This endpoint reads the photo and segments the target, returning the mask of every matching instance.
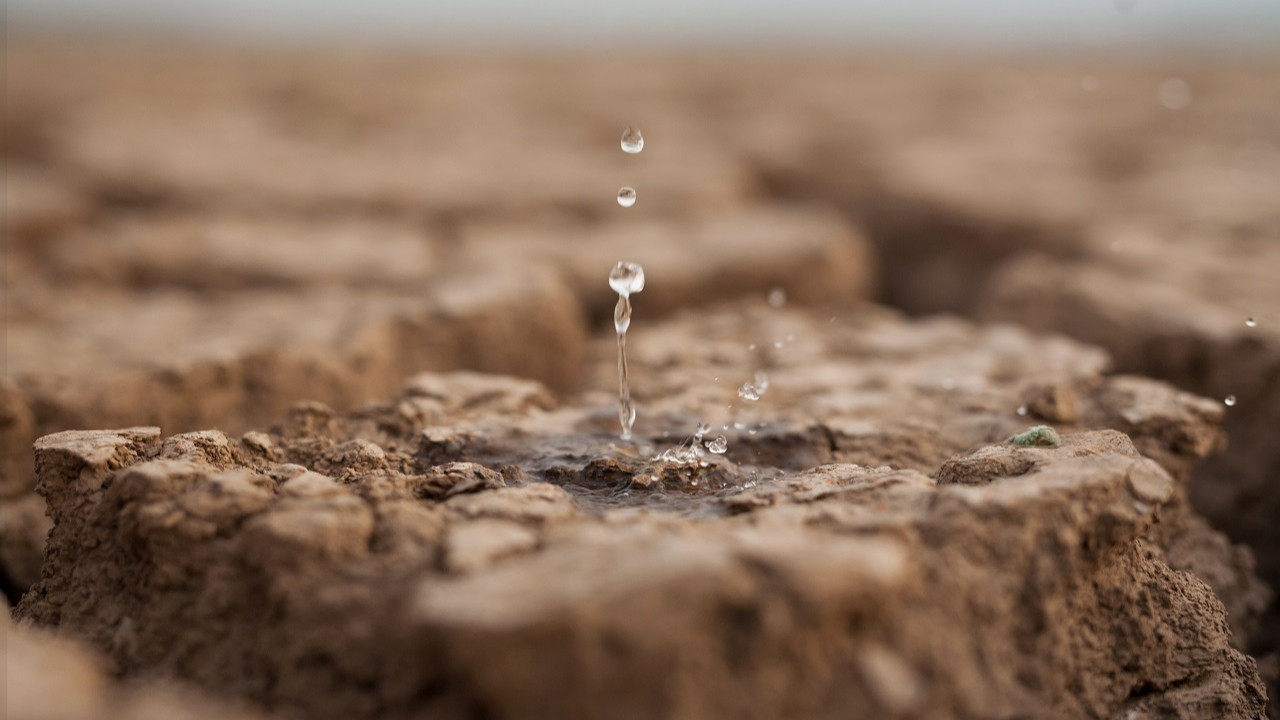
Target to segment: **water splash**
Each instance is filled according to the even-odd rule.
[[[635,189],[629,186],[624,186],[617,192],[617,201],[620,206],[624,208],[630,208],[636,203],[637,195]]]
[[[619,296],[614,315],[615,329],[617,334],[619,393],[619,419],[621,427],[621,439],[630,441],[632,428],[636,417],[636,411],[630,396],[626,350],[626,334],[630,324],[631,312],[630,294],[642,292],[645,282],[643,268],[635,263],[619,261],[614,267],[609,276],[609,285]]]
[[[638,154],[643,150],[644,144],[644,139],[639,130],[633,127],[627,127],[624,131],[621,138],[621,149],[628,154]]]
[[[758,401],[765,393],[769,387],[769,379],[767,374],[762,370],[757,370],[752,381],[746,382],[738,389],[738,396],[743,399],[750,401]]]
[[[728,439],[723,435],[719,435],[709,440],[705,441],[705,446],[711,453],[719,455],[726,453],[728,448]]]

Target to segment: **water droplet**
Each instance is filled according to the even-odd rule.
[[[769,292],[767,297],[769,305],[775,308],[780,308],[786,305],[787,297],[785,290],[780,287],[775,287]]]
[[[609,285],[615,292],[624,297],[628,297],[632,294],[641,292],[645,286],[645,278],[643,268],[636,263],[619,261],[614,267],[609,276]]]
[[[705,446],[711,453],[719,455],[727,452],[728,442],[726,437],[722,435],[719,435],[712,439],[705,442]]]
[[[623,186],[617,193],[617,203],[624,208],[630,208],[636,203],[637,195],[635,189],[628,186]]]
[[[618,411],[621,428],[621,439],[630,441],[632,428],[636,417],[636,410],[631,400],[628,376],[628,367],[626,353],[626,334],[629,328],[632,311],[631,303],[629,299],[630,294],[642,291],[644,287],[644,272],[640,265],[629,262],[619,261],[614,267],[609,276],[609,285],[619,296],[614,315],[618,352],[619,401]]]
[[[1191,89],[1187,82],[1180,78],[1172,77],[1162,82],[1158,92],[1159,101],[1169,110],[1178,110],[1184,108],[1191,103]]]
[[[781,349],[784,345],[783,341],[781,340],[778,340],[774,341],[773,346],[776,349]]]
[[[1135,510],[1141,514],[1147,514],[1151,508],[1147,504],[1140,501],[1135,501],[1133,506]]]
[[[1028,413],[1028,409],[1026,405],[1020,405],[1016,410],[1016,414],[1019,416],[1026,416]]]
[[[1233,395],[1228,395],[1224,400],[1224,404],[1229,407],[1233,407],[1236,405],[1237,401],[1236,397]]]
[[[738,396],[743,399],[751,401],[757,401],[764,395],[769,386],[769,379],[766,373],[762,370],[757,370],[754,374],[753,380],[745,383],[738,389]]]
[[[1253,328],[1257,326],[1257,320],[1253,317],[1248,317],[1245,321],[1246,327]]]
[[[757,345],[753,343],[747,346],[748,351],[754,351],[757,349]]]
[[[637,154],[641,152],[644,146],[644,139],[640,131],[633,127],[627,127],[623,132],[621,138],[621,149],[628,154]]]
[[[1098,78],[1092,75],[1086,75],[1081,78],[1080,85],[1082,90],[1089,93],[1096,91],[1100,85]]]
[[[699,422],[696,428],[695,434],[699,439],[712,429],[710,424]]]

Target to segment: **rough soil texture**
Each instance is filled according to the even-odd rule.
[[[1274,439],[1280,372],[1280,111],[1276,57],[925,58],[904,56],[679,58],[419,57],[361,52],[273,52],[29,38],[7,36],[3,125],[6,366],[0,385],[0,590],[14,600],[39,578],[50,514],[60,519],[31,615],[92,637],[117,672],[176,676],[285,709],[461,715],[592,714],[604,697],[625,697],[637,716],[819,715],[850,700],[880,716],[1177,716],[1256,716],[1254,677],[1235,650],[1258,656],[1264,677],[1280,678],[1280,615],[1255,576],[1280,587],[1280,459]],[[613,354],[605,273],[620,258],[648,269],[631,341],[643,458],[674,447],[701,421],[730,426],[728,452],[707,469],[663,469],[665,489],[617,484],[656,474],[613,443]],[[34,439],[58,431],[159,425],[163,435],[130,437],[115,460],[86,450],[91,435],[43,442],[42,473],[81,457],[85,474],[35,493]],[[1136,449],[1172,479],[1170,495],[1139,514],[1116,479]],[[1070,335],[1106,350],[943,318],[911,322],[858,305],[870,298],[919,316],[943,311]],[[1062,432],[1064,448],[1012,450],[998,443],[1037,422]],[[1192,101],[1180,110],[1162,106],[1158,88],[1171,77],[1187,81]],[[761,403],[740,402],[734,390],[763,368],[773,382]],[[639,157],[618,152],[618,132],[637,124],[649,140]],[[758,304],[776,286],[799,313],[764,311]],[[339,510],[317,507],[328,486],[289,463],[332,478]],[[622,211],[611,198],[623,183],[639,189],[638,205]],[[510,578],[532,601],[493,605]],[[534,380],[464,375],[411,376],[460,368]],[[563,569],[566,583],[536,586],[529,578]],[[702,316],[704,308],[746,297],[743,308]],[[836,562],[858,586],[829,585]],[[1116,371],[1165,379],[1196,396]],[[272,434],[240,434],[263,428],[295,406]],[[585,688],[581,696],[546,695],[566,684]],[[725,678],[751,677],[749,696]],[[653,680],[626,686],[615,672]],[[531,662],[549,652],[571,664]],[[759,550],[767,531],[779,554]]]
[[[1100,717],[1262,717],[1265,693],[1254,661],[1232,646],[1233,632],[1247,633],[1262,603],[1247,550],[1232,547],[1190,514],[1183,490],[1187,469],[1221,441],[1219,405],[1137,377],[1101,377],[1104,355],[1066,340],[1038,339],[1012,327],[979,328],[953,319],[911,323],[870,307],[832,323],[801,312],[755,307],[680,316],[634,335],[636,385],[652,388],[634,445],[616,442],[612,406],[604,392],[563,404],[537,382],[477,374],[419,375],[394,401],[343,414],[313,402],[294,407],[272,430],[231,437],[215,430],[164,437],[156,428],[55,433],[36,443],[38,487],[55,520],[43,579],[17,609],[21,618],[85,638],[109,655],[115,672],[179,677],[283,712],[315,717]],[[653,461],[703,419],[728,437],[728,452],[679,462]],[[1006,440],[1031,422],[1019,408],[1055,419],[1061,447],[1021,447]],[[762,368],[772,384],[758,403],[737,400],[736,386]],[[1202,580],[1194,571],[1205,562],[1223,575]],[[767,353],[742,344],[755,335],[767,342]]]
[[[266,715],[172,683],[120,685],[112,682],[100,657],[77,643],[57,637],[46,631],[14,626],[10,619],[8,606],[0,598],[0,640],[5,645],[0,660],[5,680],[4,706],[6,720],[266,720]]]

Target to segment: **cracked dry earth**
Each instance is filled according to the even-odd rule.
[[[4,126],[7,375],[0,382],[0,589],[17,608],[4,626],[7,708],[11,718],[656,717],[1259,718],[1265,679],[1275,696],[1280,617],[1263,583],[1280,583],[1280,446],[1273,441],[1280,399],[1279,111],[1273,93],[1280,64],[1273,58],[1030,58],[460,58],[57,41],[9,35]],[[617,259],[637,260],[650,274],[631,332],[639,444],[617,442],[613,338],[594,339],[614,304],[603,277]],[[651,460],[687,443],[701,421],[729,447],[690,466]],[[1178,112],[1160,106],[1154,91],[1169,76],[1187,80],[1193,102]],[[1014,447],[1007,439],[1041,423],[1057,428],[1061,447]],[[637,122],[652,141],[639,159],[618,153],[616,130]],[[985,324],[935,317],[910,319],[860,303],[873,299],[914,314],[957,312]],[[621,213],[610,197],[622,178],[641,189],[637,207]],[[757,404],[735,394],[760,369],[772,382]],[[785,312],[758,302],[776,285],[787,291]]]
[[[724,717],[1259,718],[1266,694],[1254,660],[1241,651],[1265,600],[1248,553],[1208,527],[1187,504],[1187,475],[1222,440],[1220,405],[1148,379],[1105,375],[1106,354],[1071,341],[954,320],[911,321],[870,305],[831,321],[811,312],[771,309],[762,304],[690,313],[634,330],[634,375],[642,410],[635,444],[617,441],[612,397],[601,391],[561,399],[534,381],[474,373],[417,375],[392,400],[341,413],[315,402],[296,404],[268,431],[232,436],[213,430],[165,436],[156,428],[57,432],[36,442],[37,487],[55,520],[42,579],[16,608],[18,648],[37,646],[37,625],[87,640],[102,653],[108,671],[141,683],[118,703],[164,694],[146,683],[174,678],[284,717],[345,718]],[[685,462],[654,461],[705,420],[728,439],[728,452]],[[1019,446],[1008,438],[1043,421],[1062,434],[1060,446]],[[771,389],[755,404],[738,399],[735,388],[762,368],[771,377]]]

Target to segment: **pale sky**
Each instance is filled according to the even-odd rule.
[[[7,0],[9,23],[21,27],[137,29],[271,42],[359,41],[390,42],[422,47],[566,47],[673,46],[677,47],[852,46],[867,44],[961,45],[1004,48],[1043,47],[1070,49],[1164,42],[1197,45],[1280,47],[1280,0],[656,0],[644,3],[597,0]]]

